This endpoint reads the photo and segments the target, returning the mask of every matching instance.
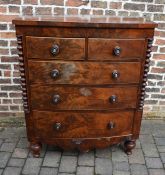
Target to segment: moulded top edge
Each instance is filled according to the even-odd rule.
[[[90,16],[84,15],[86,16],[21,16],[13,20],[13,24],[17,25],[36,26],[48,26],[67,27],[86,27],[105,28],[154,28],[158,25],[156,23],[149,21],[148,21],[144,18],[126,17],[106,16]]]

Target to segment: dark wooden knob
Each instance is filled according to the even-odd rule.
[[[107,126],[109,128],[107,129],[111,129],[115,128],[115,123],[113,122],[109,122]]]
[[[57,94],[53,96],[53,102],[54,104],[58,104],[60,101],[60,95]]]
[[[53,125],[53,129],[57,131],[60,130],[61,126],[61,123],[58,122]]]
[[[58,45],[56,44],[52,46],[50,52],[51,50],[51,54],[54,56],[55,56],[59,53],[59,49],[60,50]]]
[[[57,78],[60,74],[58,70],[56,69],[54,69],[53,71],[52,69],[51,76],[53,79]]]
[[[120,75],[118,71],[116,70],[115,69],[112,73],[112,77],[113,79],[117,79]]]
[[[117,101],[117,96],[116,95],[112,95],[109,99],[109,102],[112,103],[116,103]]]
[[[119,56],[121,52],[121,48],[118,46],[116,46],[113,50],[113,52],[115,56]]]

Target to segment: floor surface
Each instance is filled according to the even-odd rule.
[[[0,174],[7,175],[74,175],[165,175],[165,122],[161,120],[143,120],[141,130],[141,134],[132,155],[128,156],[120,149],[120,146],[113,146],[106,149],[100,150],[95,150],[84,154],[76,152],[60,152],[54,147],[44,145],[41,156],[40,158],[33,158],[31,154],[28,149],[28,144],[26,136],[25,128],[4,128],[0,133]]]

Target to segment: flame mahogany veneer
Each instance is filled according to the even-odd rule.
[[[41,17],[21,17],[12,21],[16,27],[21,80],[23,95],[23,103],[25,115],[28,139],[30,143],[30,148],[35,158],[39,157],[42,143],[55,145],[65,150],[77,149],[81,151],[87,151],[94,148],[103,148],[113,144],[123,143],[124,150],[127,154],[131,154],[131,150],[135,147],[135,141],[139,136],[143,107],[147,77],[147,73],[149,69],[149,61],[153,39],[155,23],[149,22],[142,18],[95,17],[89,16],[82,17],[78,16],[73,17],[67,16],[51,17],[45,16]]]

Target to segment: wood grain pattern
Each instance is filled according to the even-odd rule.
[[[55,59],[74,60],[83,60],[85,56],[85,39],[81,38],[64,38],[46,37],[34,37],[28,36],[27,38],[26,36],[27,57],[30,58],[36,58]],[[58,54],[55,56],[51,54],[51,49],[53,45],[55,45],[56,43],[59,47],[59,54]]]
[[[150,29],[133,29],[129,28],[125,29],[119,28],[105,29],[107,28],[99,28],[99,30],[96,28],[78,28],[80,27],[74,28],[68,28],[61,26],[60,29],[55,27],[39,27],[25,26],[27,27],[21,26],[16,26],[17,30],[17,34],[25,35],[26,36],[43,37],[49,37],[68,38],[101,38],[124,39],[122,38],[129,39],[135,39],[144,38],[153,37],[154,33],[154,30],[149,28]]]
[[[100,85],[114,84],[135,83],[139,83],[141,66],[139,62],[127,62],[113,63],[108,63],[82,62],[78,62],[50,61],[30,61],[28,62],[29,70],[29,80],[30,84],[76,84],[85,84]],[[55,69],[59,71],[59,76],[56,77],[58,78],[52,78],[51,73]],[[113,78],[112,73],[115,72],[116,70],[119,74],[118,78]]]
[[[134,115],[134,119],[132,133],[133,134],[132,139],[135,140],[139,138],[140,132],[141,123],[143,114],[143,111],[141,110],[136,110]]]
[[[88,15],[82,16],[66,16],[68,15],[62,16],[55,16],[55,17],[45,15],[47,16],[39,16],[41,17],[36,16],[30,17],[31,16],[16,18],[18,19],[13,20],[13,23],[17,25],[34,26],[44,26],[48,27],[50,26],[59,27],[63,26],[68,27],[82,27],[89,28],[87,27],[104,28],[152,28],[156,27],[156,23],[149,21],[143,18],[127,17],[121,17],[101,16],[92,16]]]
[[[92,16],[78,17],[50,17],[46,16],[44,17],[24,17],[13,20],[18,38],[18,48],[21,66],[21,80],[26,87],[24,88],[27,98],[23,100],[28,101],[29,113],[25,113],[27,132],[28,139],[30,143],[30,148],[35,158],[39,156],[42,143],[52,144],[66,150],[75,149],[82,151],[87,151],[94,148],[104,148],[110,145],[118,143],[125,142],[124,147],[125,152],[130,154],[135,145],[135,141],[139,136],[143,107],[144,93],[151,49],[151,40],[154,35],[154,28],[158,25],[141,18],[101,17],[90,17]],[[58,69],[60,73],[56,79],[51,79],[50,74],[53,69]],[[112,69],[117,69],[121,75],[116,79],[112,79]],[[117,46],[121,48],[116,50],[116,54],[121,49],[119,56],[115,56],[113,48]],[[55,44],[55,53],[53,57],[51,53],[51,48]]]
[[[131,134],[132,124],[134,112],[132,111],[127,111],[106,113],[96,112],[91,113],[83,112],[85,113],[67,112],[49,112],[33,111],[33,116],[35,120],[35,125],[38,135],[42,138],[48,139],[48,140],[52,138],[85,138],[106,137],[122,135],[126,135]],[[58,122],[61,123],[61,128],[58,130],[54,130],[53,125]],[[109,122],[113,122],[115,124],[114,128],[110,129],[108,127]],[[124,125],[122,124],[125,123]]]
[[[111,88],[106,88],[84,87],[85,86],[77,87],[66,87],[60,86],[54,85],[56,86],[40,86],[38,89],[38,86],[31,86],[31,94],[32,98],[31,103],[32,109],[45,110],[54,110],[52,111],[59,110],[103,110],[114,109],[131,108],[135,108],[136,106],[137,94],[137,87],[130,87],[124,88],[126,87],[120,88],[121,87]],[[58,104],[54,104],[53,101],[53,96],[57,94],[60,96],[60,101]],[[114,103],[109,102],[109,98],[113,95],[117,95],[117,101],[118,102]]]
[[[135,39],[137,40],[131,39],[111,39],[93,38],[89,38],[88,47],[89,56],[88,54],[89,59],[96,60],[113,60],[118,61],[118,59],[122,58],[124,61],[124,59],[133,58],[143,58],[144,52],[144,48],[145,40],[143,39]],[[121,49],[121,54],[118,56],[114,55],[114,53],[113,52],[116,46],[120,47]]]

